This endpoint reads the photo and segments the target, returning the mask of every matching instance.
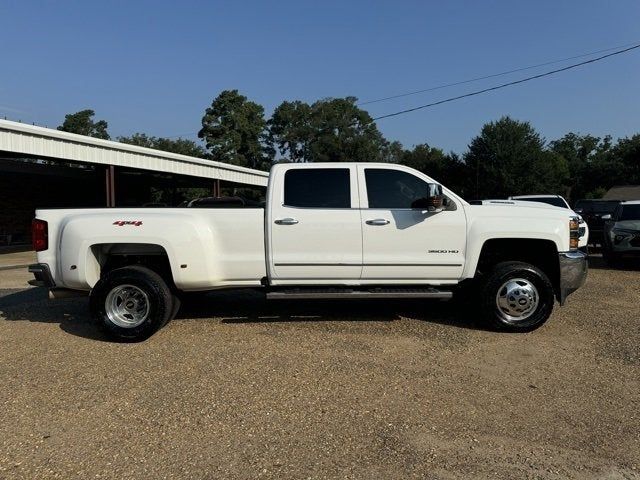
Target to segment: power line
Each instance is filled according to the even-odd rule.
[[[428,104],[373,118],[374,121],[434,106],[506,87],[557,73],[594,62],[635,49],[640,47],[640,44],[627,44],[621,46],[604,49],[561,59],[493,74],[429,88],[358,103],[357,105],[365,105],[427,92],[454,86],[465,84],[527,70],[558,63],[578,58],[582,58],[600,53],[606,52],[625,47],[629,47],[618,51],[592,59],[555,70],[507,83],[458,96],[449,98]],[[186,133],[164,137],[169,139],[186,136],[197,135],[198,132],[184,132]]]
[[[178,134],[170,136],[162,137],[161,138],[173,139],[174,138],[182,138],[188,136],[196,135],[199,133],[197,132],[188,132],[186,133]]]
[[[371,121],[375,121],[408,113],[442,104],[496,90],[551,75],[581,66],[592,63],[639,48],[640,44],[639,44],[605,55],[579,63],[570,65],[565,67],[525,78],[476,91],[427,104],[376,117]]]
[[[561,59],[546,62],[538,64],[497,73],[456,82],[450,83],[428,88],[390,96],[380,98],[357,103],[360,105],[366,105],[414,95],[465,84],[515,73],[554,64],[598,54],[628,47],[636,44],[627,44],[618,46],[591,52],[577,55]]]

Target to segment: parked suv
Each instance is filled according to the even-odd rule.
[[[603,243],[603,236],[604,224],[603,215],[609,215],[613,214],[617,205],[621,202],[618,200],[598,200],[585,199],[576,201],[574,211],[582,217],[586,222],[589,228],[590,234],[590,243],[594,245]]]
[[[632,257],[640,258],[640,201],[626,201],[618,204],[613,215],[607,213],[601,217],[604,222],[604,229],[603,254],[605,261],[610,264],[614,264],[624,257]]]

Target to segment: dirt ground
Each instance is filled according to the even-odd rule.
[[[47,302],[44,291],[21,287],[28,276],[21,271],[0,271],[0,478],[344,478],[444,478],[640,479],[640,269],[608,270],[595,258],[587,282],[540,330],[527,334],[501,334],[484,330],[470,314],[448,303],[417,301],[344,301],[268,303],[254,292],[217,293],[191,297],[176,320],[146,342],[133,344],[107,342],[88,320],[86,298]]]

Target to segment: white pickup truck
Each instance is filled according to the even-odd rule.
[[[424,174],[402,165],[366,163],[314,164],[277,164],[271,170],[265,208],[120,208],[37,210],[33,226],[33,240],[39,262],[29,268],[36,278],[29,283],[49,288],[54,297],[71,290],[89,292],[91,314],[113,337],[136,340],[145,339],[176,315],[181,292],[243,287],[262,289],[270,299],[328,298],[451,298],[457,290],[479,305],[477,311],[493,328],[514,331],[529,331],[543,324],[550,316],[556,298],[562,305],[568,295],[584,283],[587,271],[586,256],[578,250],[579,224],[562,210],[541,204],[524,206],[472,205]]]

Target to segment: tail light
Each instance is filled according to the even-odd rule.
[[[32,241],[33,249],[37,252],[49,249],[48,248],[48,224],[45,220],[35,219],[32,222]]]

